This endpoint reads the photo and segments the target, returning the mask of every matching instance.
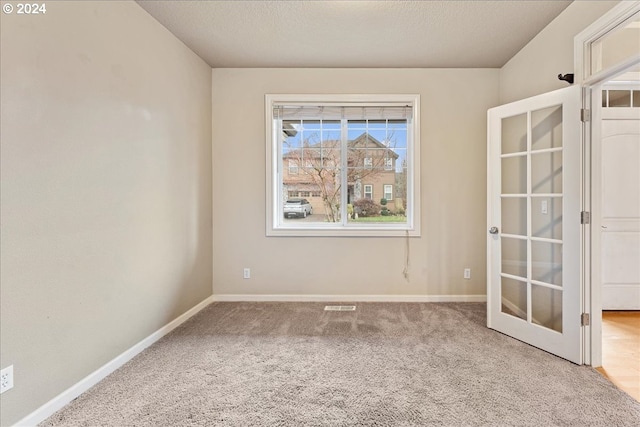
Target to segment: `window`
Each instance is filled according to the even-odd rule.
[[[373,186],[371,185],[364,185],[364,198],[367,199],[372,200],[373,196]]]
[[[384,193],[383,198],[389,201],[393,200],[393,185],[384,185]]]
[[[613,28],[605,32],[601,32],[602,35],[591,43],[590,51],[591,55],[590,75],[594,75],[601,71],[631,60],[638,55],[638,50],[639,42],[637,29],[640,24],[640,13],[635,13],[631,18]]]
[[[608,107],[612,108],[617,107],[628,107],[633,108],[640,107],[640,90],[634,90],[633,85],[612,83],[610,84],[612,88],[608,88],[602,91],[602,107],[606,108]],[[614,89],[617,85],[618,89]]]
[[[288,162],[288,171],[290,175],[297,175],[298,173],[298,166],[296,161],[290,159]]]
[[[419,235],[419,144],[418,139],[419,95],[266,95],[267,131],[267,147],[270,157],[267,163],[267,235],[360,235],[389,236]],[[290,197],[293,191],[301,197],[311,197],[311,211],[303,220],[293,215],[284,215],[284,194]],[[380,196],[395,203],[380,204]]]

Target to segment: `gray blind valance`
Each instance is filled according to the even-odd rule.
[[[374,105],[360,106],[328,105],[306,105],[275,105],[273,108],[273,119],[290,120],[339,120],[343,119],[352,120],[407,120],[412,118],[413,110],[411,105]]]

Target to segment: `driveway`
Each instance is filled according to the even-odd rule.
[[[299,217],[285,218],[284,221],[286,223],[307,222],[324,222],[325,220],[325,215],[323,214],[311,214],[313,215],[309,215],[305,218]]]

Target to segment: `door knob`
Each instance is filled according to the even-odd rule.
[[[498,227],[494,227],[496,226],[489,228],[489,233],[492,234],[498,234],[499,230]]]

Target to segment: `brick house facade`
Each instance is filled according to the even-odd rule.
[[[328,140],[315,144],[310,144],[283,154],[283,170],[282,174],[283,196],[285,200],[292,198],[306,198],[312,205],[315,213],[324,213],[326,205],[324,199],[333,195],[339,204],[340,161],[341,149],[339,140]],[[389,201],[388,207],[392,210],[403,205],[405,194],[397,194],[397,177],[402,171],[397,169],[398,154],[366,132],[348,142],[347,168],[348,172],[347,184],[347,199],[350,204],[361,198],[370,198],[378,204],[383,197]]]

